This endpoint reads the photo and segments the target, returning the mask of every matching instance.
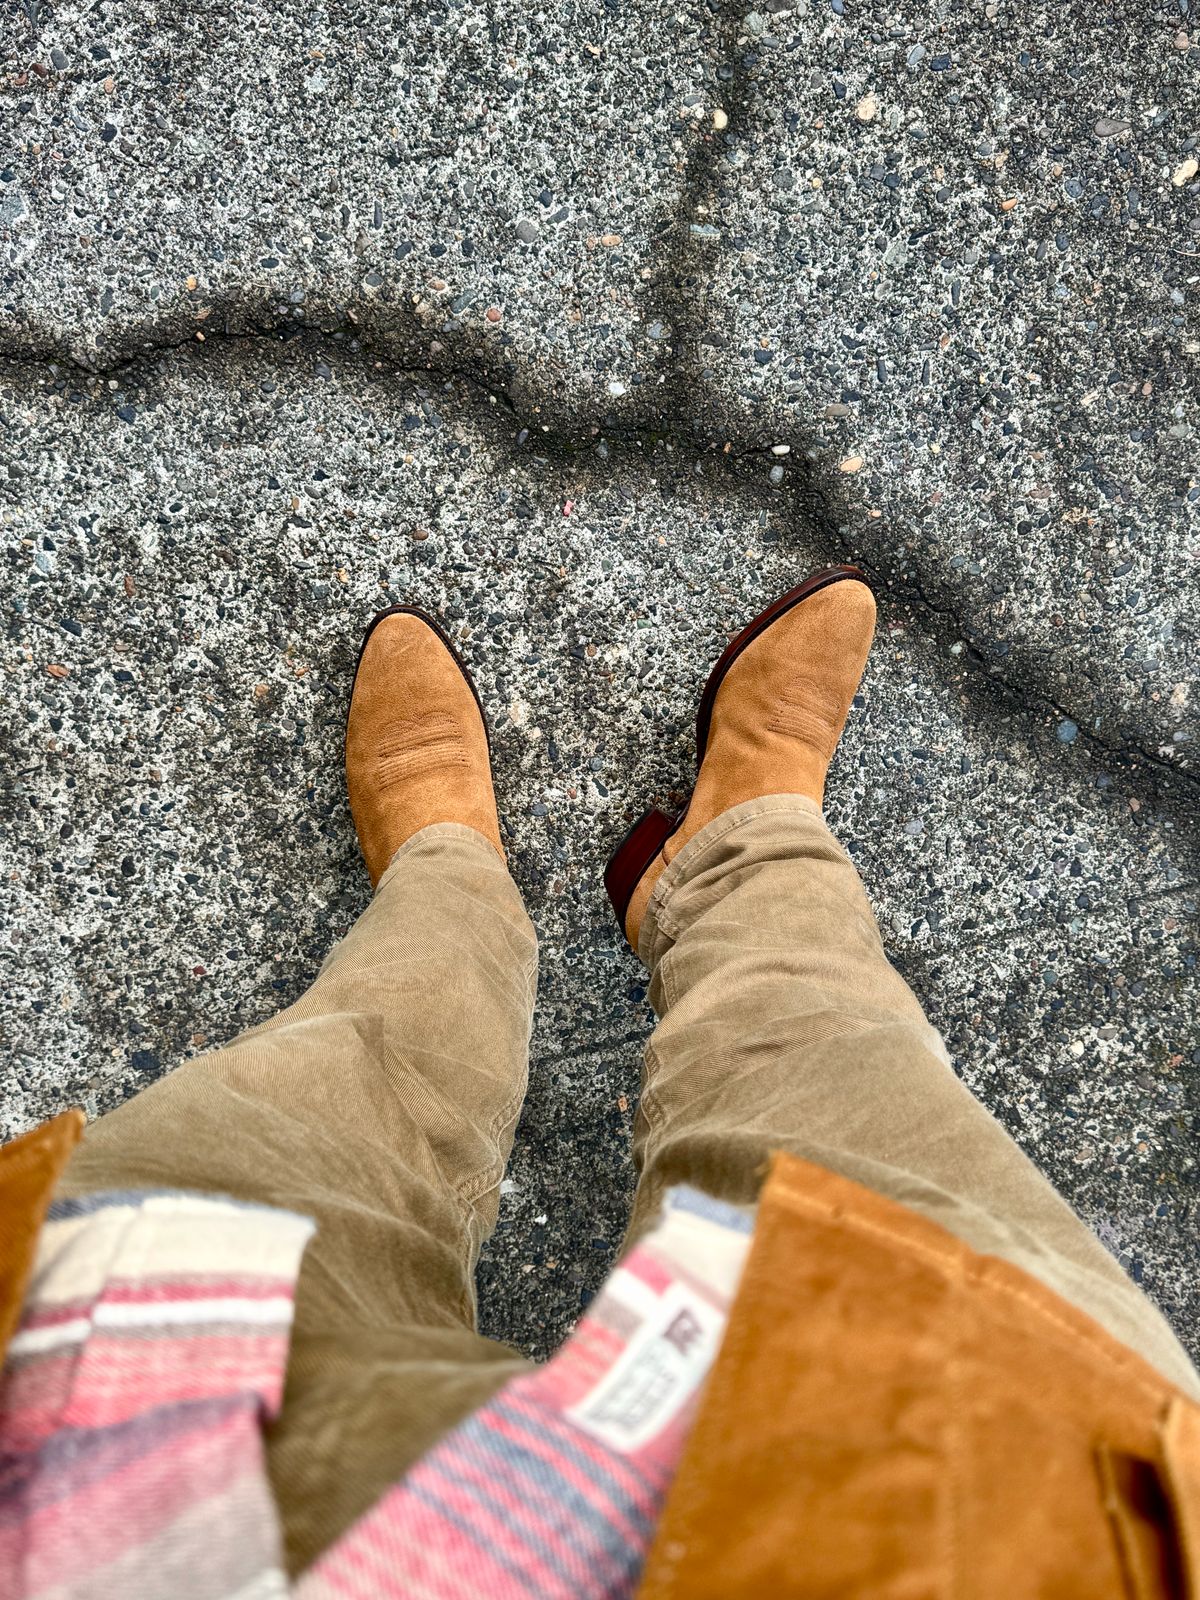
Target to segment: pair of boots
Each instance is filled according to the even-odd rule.
[[[776,601],[736,636],[718,661],[702,694],[697,721],[698,777],[688,805],[679,819],[651,810],[633,827],[610,861],[604,878],[615,913],[635,952],[644,913],[662,870],[704,826],[735,805],[769,794],[799,794],[822,804],[826,774],[865,664],[874,630],[875,602],[861,571],[842,565],[813,575]],[[376,615],[364,639],[352,691],[346,738],[346,764],[351,810],[373,887],[403,842],[423,828],[438,822],[461,822],[485,836],[504,860],[492,781],[486,717],[467,669],[436,622],[414,607],[393,607]]]

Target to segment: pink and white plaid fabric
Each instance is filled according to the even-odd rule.
[[[276,1514],[265,1475],[261,1428],[280,1406],[296,1277],[311,1225],[300,1217],[216,1198],[169,1193],[128,1193],[55,1204],[43,1231],[34,1278],[0,1381],[0,1592],[9,1600],[133,1597],[149,1600],[264,1600],[287,1595]],[[723,1328],[749,1242],[750,1217],[683,1189],[672,1194],[660,1227],[616,1269],[576,1330],[551,1363],[513,1382],[443,1439],[308,1571],[292,1591],[296,1600],[587,1600],[632,1595]]]

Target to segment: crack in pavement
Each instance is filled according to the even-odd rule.
[[[150,323],[145,347],[111,362],[93,361],[56,348],[0,339],[0,363],[119,379],[164,354],[222,342],[286,340],[306,332],[377,359],[396,377],[468,384],[513,421],[520,446],[523,432],[549,454],[571,456],[600,438],[645,454],[663,445],[722,455],[730,466],[779,465],[751,415],[718,415],[723,402],[715,383],[703,377],[705,334],[715,331],[708,301],[716,278],[709,245],[697,230],[716,213],[723,155],[751,136],[762,111],[769,108],[746,32],[744,10],[725,0],[710,0],[712,32],[705,32],[702,51],[705,98],[723,121],[691,127],[677,187],[658,217],[666,219],[661,229],[651,228],[650,283],[632,283],[635,296],[670,325],[652,415],[571,420],[549,427],[520,410],[507,383],[490,376],[478,363],[420,357],[403,349],[428,340],[432,331],[404,317],[397,305],[395,326],[362,327],[351,312],[331,326],[327,312],[310,321],[292,305],[277,303],[278,316],[244,321],[236,282],[215,312],[226,324],[157,341]],[[1043,683],[1032,656],[1051,654],[1023,644],[1024,661],[1005,669],[977,645],[961,605],[933,597],[926,573],[903,548],[886,523],[873,532],[871,554],[853,546],[845,526],[857,517],[838,492],[845,487],[806,460],[812,442],[798,430],[779,439],[790,447],[779,492],[790,499],[793,526],[804,522],[834,559],[852,560],[925,619],[931,636],[960,646],[956,660],[1026,715],[1074,722],[1079,742],[1117,762],[1140,767],[1166,794],[1192,797],[1200,788],[1200,776],[1119,725],[1111,735],[1093,730],[1091,714],[1072,709]],[[37,34],[38,0],[23,0],[32,34]]]
[[[1124,762],[1146,765],[1153,769],[1160,780],[1169,786],[1180,783],[1185,789],[1200,791],[1200,776],[1178,767],[1138,741],[1108,741],[1087,728],[1080,714],[1039,690],[1029,691],[1015,685],[972,643],[956,610],[931,599],[916,575],[905,575],[900,579],[905,595],[914,597],[925,613],[947,619],[953,626],[956,641],[962,645],[962,656],[990,683],[1012,698],[1018,709],[1031,713],[1039,706],[1062,720],[1070,720],[1077,728],[1077,737],[1093,748]],[[870,565],[861,559],[859,563],[870,573]]]
[[[1200,793],[1200,776],[1177,766],[1138,740],[1110,740],[1089,729],[1081,714],[1035,686],[1020,683],[999,669],[973,642],[956,608],[932,599],[916,570],[903,565],[909,554],[898,552],[895,564],[853,548],[828,494],[806,459],[801,441],[781,460],[770,445],[740,441],[719,428],[706,430],[698,412],[689,419],[660,412],[653,419],[587,422],[574,433],[522,416],[508,389],[468,366],[434,361],[414,362],[379,346],[371,334],[348,326],[331,328],[291,319],[286,323],[217,328],[156,344],[111,363],[90,363],[62,353],[0,351],[0,366],[10,371],[43,368],[56,377],[69,372],[97,382],[139,373],[164,356],[226,345],[267,346],[314,338],[337,354],[364,358],[393,379],[462,382],[502,410],[517,430],[517,447],[533,436],[548,454],[573,459],[581,447],[602,439],[635,452],[643,460],[663,447],[693,450],[731,471],[751,462],[784,466],[784,480],[779,489],[758,491],[790,497],[792,525],[803,520],[808,529],[819,533],[831,557],[855,562],[866,571],[878,593],[890,592],[939,625],[928,628],[930,635],[959,645],[958,661],[1020,713],[1074,722],[1080,742],[1129,769],[1147,768],[1167,804]],[[591,471],[613,470],[593,461]]]

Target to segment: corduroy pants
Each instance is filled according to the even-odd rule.
[[[291,1571],[301,1570],[437,1438],[523,1365],[521,1357],[476,1333],[473,1276],[479,1248],[496,1220],[499,1188],[525,1089],[537,969],[536,939],[514,883],[488,842],[461,824],[427,827],[398,850],[370,905],[300,1001],[217,1052],[189,1062],[92,1126],[66,1173],[65,1193],[156,1185],[225,1193],[310,1214],[319,1227],[303,1263],[283,1410],[267,1447]],[[648,1046],[634,1142],[640,1177],[631,1230],[645,1226],[667,1186],[684,1181],[731,1202],[753,1203],[771,1151],[785,1149],[865,1184],[936,1220],[979,1250],[1011,1259],[1086,1311],[1194,1396],[1200,1381],[1164,1319],[953,1072],[942,1042],[887,957],[858,875],[810,800],[776,794],[727,811],[694,838],[660,878],[639,939],[659,1023]]]

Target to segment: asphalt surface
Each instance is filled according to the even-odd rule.
[[[983,22],[821,4],[730,14],[710,7],[591,7],[532,23],[519,8],[270,7],[176,14],[31,4],[0,72],[9,154],[0,160],[0,516],[6,556],[0,907],[0,1084],[10,1134],[72,1102],[97,1113],[297,996],[367,899],[341,779],[341,725],[361,627],[379,605],[411,599],[440,614],[460,640],[494,722],[498,792],[515,875],[541,933],[543,976],[528,1103],[481,1285],[484,1327],[539,1355],[557,1343],[612,1263],[634,1181],[627,1150],[649,1017],[643,973],[618,939],[599,886],[603,860],[635,812],[687,791],[694,694],[727,635],[800,574],[833,559],[863,561],[881,593],[880,636],[831,781],[829,818],[862,869],[890,952],[946,1035],[959,1071],[1200,1350],[1197,1116],[1197,418],[1200,30],[1186,3],[1112,19],[1042,6],[990,6]]]

